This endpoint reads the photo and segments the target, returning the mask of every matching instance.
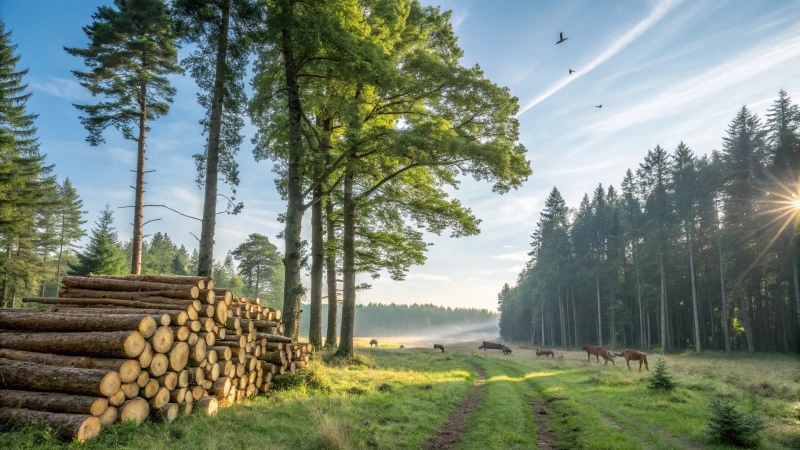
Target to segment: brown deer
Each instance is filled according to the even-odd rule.
[[[376,348],[378,345],[378,341],[374,339],[373,338],[370,342],[370,347],[372,347],[374,345]]]
[[[442,353],[446,352],[445,351],[443,346],[439,344],[434,344],[433,347],[435,349],[441,349]]]
[[[649,365],[648,367],[647,357],[645,353],[635,350],[625,349],[619,353],[615,353],[615,356],[619,356],[623,357],[626,361],[629,370],[632,370],[629,363],[630,360],[639,361],[639,371],[641,373],[642,363],[649,372]]]
[[[554,358],[555,356],[553,351],[549,349],[541,349],[541,350],[537,348],[536,353],[537,357],[543,355],[547,358],[548,355]]]
[[[587,352],[587,362],[589,362],[592,355],[596,356],[596,360],[599,365],[599,357],[603,357],[605,360],[605,364],[606,366],[609,360],[615,365],[615,363],[610,354],[605,348],[599,346],[587,345],[581,348]]]

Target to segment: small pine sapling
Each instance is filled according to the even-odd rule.
[[[649,380],[649,387],[653,389],[659,389],[667,391],[671,391],[675,388],[675,384],[670,375],[668,374],[665,359],[659,355],[655,368],[654,374]]]
[[[760,440],[759,432],[765,428],[761,418],[753,414],[748,415],[737,409],[731,400],[723,398],[713,398],[710,404],[711,413],[707,427],[708,433],[713,442],[747,448],[756,447]]]

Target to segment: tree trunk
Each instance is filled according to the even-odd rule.
[[[687,241],[689,254],[690,272],[693,306],[693,323],[695,347],[695,351],[699,353],[701,350],[700,327],[699,310],[696,285],[694,266],[694,259],[692,241],[692,235],[690,230],[687,225]]]
[[[334,213],[333,198],[329,195],[326,200],[326,242],[328,247],[326,250],[326,274],[328,305],[328,312],[327,333],[325,346],[329,348],[335,348],[337,343],[338,300],[336,270],[336,259],[334,251],[334,246],[336,241],[335,230],[335,224],[333,216]]]
[[[0,407],[24,408],[32,410],[54,412],[58,413],[79,414],[99,416],[105,411],[108,406],[108,402],[106,398],[61,393],[26,391],[12,390],[0,390]]]
[[[355,285],[355,201],[353,197],[354,169],[348,165],[344,178],[344,187],[343,210],[344,215],[343,256],[343,298],[341,334],[338,353],[347,356],[353,356],[353,340],[356,292]]]
[[[610,315],[611,326],[610,333],[610,344],[612,349],[617,349],[616,340],[616,334],[615,313],[614,309],[615,301],[615,289],[612,285],[611,291],[610,302],[610,309],[609,307]]]
[[[570,287],[571,292],[572,304],[573,320],[573,324],[575,344],[576,348],[579,345],[578,332],[577,311],[575,305],[575,300],[574,287],[572,284]]]
[[[602,347],[603,343],[602,342],[602,336],[601,301],[600,291],[599,276],[599,269],[596,273],[596,282],[597,304],[597,314],[598,336],[598,345]]]
[[[288,134],[288,155],[286,169],[287,195],[287,208],[284,233],[285,245],[285,276],[283,314],[286,334],[296,339],[298,327],[297,323],[303,290],[300,278],[301,262],[301,228],[304,211],[302,191],[302,181],[300,171],[300,161],[303,150],[302,137],[302,114],[297,73],[297,64],[294,58],[293,49],[294,45],[291,26],[294,22],[293,0],[280,1],[283,11],[281,23],[284,27],[281,31],[281,43],[284,65],[289,125]]]
[[[664,264],[664,257],[662,252],[660,251],[659,257],[660,267],[660,299],[661,307],[660,322],[661,326],[660,335],[660,344],[662,353],[667,350],[667,314],[666,310],[667,306],[666,301],[666,278]]]
[[[792,316],[791,320],[793,325],[794,334],[794,340],[797,347],[797,351],[800,352],[800,337],[798,334],[798,328],[800,325],[798,322],[798,304],[800,304],[800,281],[798,276],[797,255],[796,243],[793,247],[792,260],[794,296],[794,300],[791,305]]]
[[[311,242],[311,254],[312,258],[310,274],[311,276],[310,299],[310,308],[311,312],[309,334],[309,341],[316,352],[322,348],[322,285],[324,258],[322,206],[323,187],[321,183],[314,190],[313,204],[311,207],[311,229],[312,233]]]
[[[632,243],[632,248],[635,266],[636,274],[637,300],[639,311],[639,329],[640,345],[646,348],[646,335],[644,314],[642,302],[640,274],[638,256],[635,243]]]
[[[219,3],[222,14],[219,30],[214,83],[209,120],[209,132],[206,156],[205,193],[200,242],[199,244],[198,275],[205,276],[211,276],[213,265],[213,253],[217,203],[220,142],[220,139],[225,88],[224,83],[226,68],[226,64],[230,10],[230,0],[225,0]]]
[[[744,284],[742,280],[739,281],[740,301],[740,315],[741,315],[747,343],[749,353],[754,353],[754,347],[753,343],[752,332],[749,321],[749,315],[747,309],[744,287]]]
[[[61,280],[61,272],[63,252],[64,242],[64,233],[65,219],[62,213],[62,225],[60,239],[60,246],[58,259],[57,264],[57,275],[56,280]]]
[[[39,411],[16,408],[2,407],[0,410],[0,420],[7,421],[17,421],[23,423],[44,423],[56,430],[61,437],[69,439],[75,439],[79,442],[83,442],[92,439],[98,435],[101,429],[101,425],[99,419],[93,416],[81,414],[73,414]]]
[[[146,100],[147,86],[145,82],[140,86],[139,99],[140,106],[139,117],[139,132],[137,154],[134,215],[131,269],[131,274],[137,275],[141,274],[142,259],[143,219],[145,184],[144,180],[145,176],[145,146],[147,127],[147,98]]]
[[[152,336],[161,322],[161,316],[156,320],[153,316],[147,315],[87,315],[83,316],[67,314],[39,312],[23,313],[5,313],[0,310],[0,329],[15,330],[50,331],[127,331],[138,330],[146,339]]]
[[[720,273],[720,282],[722,309],[722,324],[725,347],[725,352],[729,355],[731,352],[731,346],[730,331],[728,323],[729,314],[727,306],[723,264],[721,240],[720,234],[718,232],[719,269]]]
[[[134,358],[138,357],[144,349],[145,341],[141,334],[137,331],[120,331],[116,332],[105,332],[65,333],[51,332],[39,333],[5,332],[0,333],[0,348],[46,353],[51,352],[59,354],[109,357]],[[171,334],[171,329],[165,327]]]
[[[561,293],[561,289],[560,280],[557,282],[558,294],[559,317],[560,323],[559,321],[560,327],[560,339],[562,347],[566,347],[565,340],[566,342],[565,329],[564,316],[564,312]]]
[[[0,384],[5,388],[15,388],[39,391],[57,392],[108,397],[113,395],[119,391],[121,384],[118,372],[99,369],[89,369],[43,365],[4,359],[0,359]]]

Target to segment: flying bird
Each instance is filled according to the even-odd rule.
[[[559,44],[567,40],[569,39],[563,37],[563,32],[560,32],[560,40],[555,44]]]
[[[603,105],[602,104],[600,105],[594,106],[597,108],[602,108]]]
[[[574,70],[570,69],[569,68],[569,73],[570,75],[575,72]]]

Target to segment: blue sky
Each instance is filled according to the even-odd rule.
[[[496,307],[496,294],[504,282],[513,283],[526,259],[531,235],[547,194],[556,185],[572,208],[599,183],[618,185],[628,167],[636,167],[649,149],[658,144],[672,150],[682,139],[699,155],[720,148],[724,130],[738,108],[745,104],[762,115],[781,87],[800,102],[800,9],[795,1],[645,1],[496,2],[460,0],[431,3],[453,11],[452,19],[467,65],[479,64],[492,81],[509,87],[520,101],[521,142],[528,148],[533,174],[521,189],[502,196],[492,195],[490,186],[465,180],[455,194],[483,220],[479,236],[457,239],[433,236],[427,264],[412,269],[406,282],[393,282],[386,277],[372,282],[373,290],[359,293],[359,302],[433,303],[448,306]],[[91,102],[91,96],[76,83],[69,70],[81,69],[81,62],[62,51],[62,46],[84,46],[87,39],[80,28],[88,23],[98,3],[87,1],[5,0],[0,3],[0,14],[23,55],[21,66],[31,69],[27,80],[34,93],[29,109],[41,115],[37,123],[42,146],[60,179],[71,177],[93,222],[106,202],[115,207],[133,204],[135,144],[110,129],[105,146],[89,147],[73,103]],[[196,85],[188,75],[173,78],[179,92],[168,116],[153,123],[148,140],[148,175],[147,204],[166,204],[190,215],[202,215],[202,193],[194,183],[195,173],[191,155],[203,149],[204,138],[197,122],[204,113],[195,101]],[[219,216],[216,255],[223,255],[255,231],[274,239],[281,227],[275,218],[285,207],[275,191],[269,162],[254,163],[250,141],[254,130],[248,123],[247,137],[238,157],[242,170],[239,197],[246,205],[240,216]],[[146,233],[166,232],[178,243],[194,249],[200,223],[157,209],[146,210],[146,219],[163,218],[147,226]],[[116,224],[123,240],[131,236],[132,210],[117,211]],[[555,46],[559,31],[570,40]]]

